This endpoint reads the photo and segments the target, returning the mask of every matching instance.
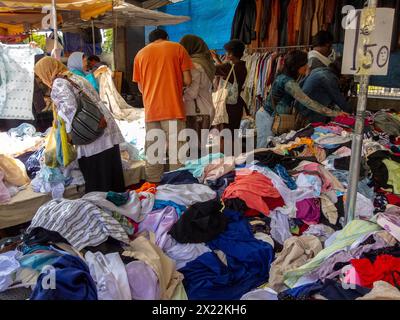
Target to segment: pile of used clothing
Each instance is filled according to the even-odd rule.
[[[268,149],[259,150],[233,158],[216,153],[195,161],[189,161],[182,169],[164,174],[159,185],[145,183],[138,189],[121,193],[90,193],[77,200],[52,200],[39,209],[21,241],[15,243],[15,250],[0,254],[0,299],[5,299],[21,287],[28,285],[32,287],[20,295],[33,300],[47,299],[204,300],[400,300],[400,178],[400,139],[391,133],[400,128],[396,115],[380,111],[377,115],[369,115],[366,127],[355,220],[345,225],[345,207],[348,184],[352,136],[355,120],[350,117],[340,117],[328,124],[313,124],[301,130],[273,138]],[[55,286],[49,290],[49,270],[55,270]]]

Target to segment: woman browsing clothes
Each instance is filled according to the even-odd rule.
[[[81,90],[93,104],[98,107],[103,117],[103,133],[92,142],[87,144],[76,145],[78,162],[85,181],[85,189],[86,193],[97,191],[106,192],[110,191],[121,192],[125,191],[124,179],[119,144],[125,141],[116,123],[108,110],[100,99],[98,94],[86,79],[72,73],[60,62],[50,57],[45,57],[35,64],[35,73],[45,85],[51,88],[51,98],[55,105],[57,114],[65,123],[67,134],[71,134],[78,114],[78,102],[81,97],[80,92]]]
[[[95,88],[98,93],[99,91],[99,86],[97,81],[94,76],[92,72],[87,72],[88,66],[88,62],[87,58],[83,52],[74,52],[69,56],[67,64],[69,70],[73,73],[84,78],[89,81],[90,84]]]
[[[184,100],[186,111],[186,119],[187,127],[196,131],[199,144],[196,146],[192,144],[191,148],[201,150],[201,147],[205,145],[207,141],[202,141],[201,130],[204,129],[210,129],[215,115],[215,111],[212,98],[212,85],[215,77],[216,69],[208,47],[204,40],[197,36],[193,35],[186,35],[181,39],[180,43],[187,51],[191,58],[195,68],[191,70],[192,77],[192,81],[191,85],[185,88],[184,95]]]
[[[259,109],[256,115],[257,139],[257,148],[266,148],[268,143],[268,138],[273,136],[272,128],[275,114],[283,115],[291,113],[294,102],[296,101],[306,108],[314,112],[327,117],[333,118],[346,113],[342,111],[333,110],[309,98],[301,89],[297,81],[300,77],[306,75],[308,70],[308,58],[306,52],[296,50],[290,52],[285,56],[284,65],[282,70],[273,83],[271,89],[264,106]]]
[[[247,74],[247,70],[245,61],[241,60],[244,54],[245,48],[245,44],[239,40],[232,40],[223,46],[226,52],[226,58],[227,62],[223,63],[214,51],[211,52],[216,65],[216,75],[221,76],[223,80],[227,80],[232,84],[237,83],[237,102],[234,104],[226,104],[226,109],[229,121],[224,127],[231,131],[233,136],[235,130],[239,130],[244,111],[247,107],[244,101],[240,95],[243,89]]]

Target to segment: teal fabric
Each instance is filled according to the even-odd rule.
[[[99,87],[98,83],[96,79],[92,73],[86,74],[84,72],[77,70],[71,70],[71,72],[86,79],[95,89],[99,94]]]
[[[220,153],[215,153],[217,154],[211,154],[200,159],[187,161],[184,168],[178,169],[181,170],[188,170],[195,178],[199,178],[203,175],[205,167],[210,164],[215,160],[222,158],[224,158],[224,154]]]

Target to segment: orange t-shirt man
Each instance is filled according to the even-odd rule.
[[[183,100],[183,73],[192,69],[193,65],[190,57],[184,47],[177,43],[165,40],[154,42],[148,45],[139,52],[135,58],[134,64],[133,81],[138,83],[142,92],[145,111],[145,122],[155,122],[171,120],[185,120],[186,116]]]

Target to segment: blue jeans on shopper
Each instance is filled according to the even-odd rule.
[[[258,149],[262,148],[266,148],[268,143],[268,138],[273,137],[272,128],[274,117],[269,114],[264,108],[260,108],[258,112],[256,114],[256,120],[257,142],[257,147]]]

